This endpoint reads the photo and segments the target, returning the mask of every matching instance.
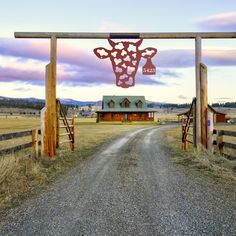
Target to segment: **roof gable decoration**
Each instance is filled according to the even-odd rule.
[[[112,98],[108,103],[109,108],[114,108],[115,106],[115,102]]]
[[[127,97],[125,98],[120,102],[120,106],[124,108],[129,108],[131,103],[129,99]]]
[[[143,106],[143,102],[141,100],[137,100],[136,103],[135,103],[137,108],[142,108]]]

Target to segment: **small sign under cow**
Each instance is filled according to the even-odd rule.
[[[128,88],[135,85],[135,76],[137,72],[140,60],[143,58],[147,59],[146,63],[143,67],[143,75],[152,75],[156,73],[156,69],[151,60],[153,56],[157,53],[157,49],[150,47],[140,50],[139,47],[142,43],[142,39],[136,42],[131,42],[125,41],[119,42],[115,42],[108,38],[109,43],[112,47],[111,50],[101,47],[93,49],[95,54],[98,58],[103,59],[110,58],[112,64],[113,70],[116,76],[116,85],[123,88]]]

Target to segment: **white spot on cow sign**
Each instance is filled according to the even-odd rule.
[[[136,52],[136,50],[137,50],[135,46],[130,44],[127,50],[130,52],[132,52],[130,51]]]
[[[135,69],[135,67],[129,66],[127,68],[127,72],[128,74],[132,74],[132,73]]]
[[[134,81],[133,78],[134,77],[129,77],[129,80],[125,82],[127,85],[132,85]]]
[[[120,73],[123,71],[122,68],[118,67],[117,66],[115,72]]]
[[[127,66],[124,62],[121,66],[124,68],[127,68]]]
[[[113,52],[110,54],[114,57],[116,57],[117,53],[117,51]]]
[[[119,77],[121,81],[122,80],[123,80],[127,78],[129,76],[125,74],[124,74]]]
[[[102,57],[106,56],[104,57],[108,56],[108,54],[104,49],[101,49],[97,51],[100,56]]]
[[[124,61],[131,61],[131,58],[127,55],[124,59]]]
[[[116,65],[120,64],[122,61],[123,60],[119,59],[115,58],[114,61]]]
[[[115,47],[115,49],[120,49],[120,50],[124,48],[123,43],[118,43]]]
[[[124,50],[122,50],[121,55],[123,56],[127,55],[127,52]]]

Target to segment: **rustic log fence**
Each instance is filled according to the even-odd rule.
[[[223,136],[225,136],[236,137],[236,131],[220,130],[215,130],[214,128],[213,133],[215,137],[213,143],[213,145],[217,147],[219,150],[220,154],[231,160],[235,160],[236,158],[236,156],[233,156],[224,152],[224,148],[229,148],[235,150],[236,150],[236,143],[225,142],[223,138]]]
[[[18,132],[2,134],[0,134],[0,141],[2,141],[14,139],[23,137],[30,136],[32,137],[32,140],[29,142],[21,144],[11,147],[5,148],[0,150],[0,156],[1,156],[19,151],[23,149],[29,148],[32,147],[33,155],[35,155],[36,158],[38,158],[39,152],[39,146],[41,143],[39,140],[39,135],[41,134],[40,130],[34,129],[35,130],[30,130]]]

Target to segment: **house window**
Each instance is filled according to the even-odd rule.
[[[130,102],[126,97],[121,103],[121,107],[125,108],[129,108],[130,106]]]
[[[141,100],[140,100],[137,102],[136,103],[137,108],[142,108],[143,104]]]
[[[115,103],[112,99],[108,104],[109,108],[114,108],[115,107]]]

